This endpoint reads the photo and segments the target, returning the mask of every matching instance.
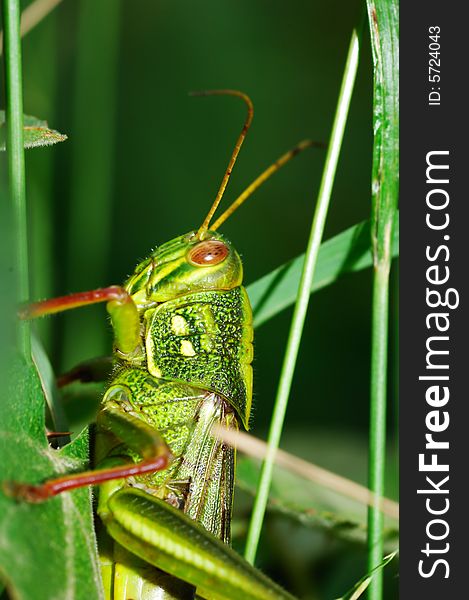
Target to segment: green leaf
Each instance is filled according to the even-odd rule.
[[[24,135],[24,148],[31,148],[52,145],[66,140],[67,136],[49,128],[47,122],[39,119],[33,116],[23,115],[24,125],[23,129]],[[0,151],[6,151],[6,144],[5,111],[0,110]]]
[[[359,580],[355,586],[351,589],[343,596],[336,600],[356,600],[361,597],[370,584],[378,573],[381,573],[382,569],[392,561],[398,552],[396,550],[390,554],[384,557],[381,563],[374,568],[369,573]]]
[[[50,415],[50,420],[54,431],[68,431],[68,425],[59,394],[56,383],[56,378],[48,357],[38,337],[32,331],[31,341],[32,357],[40,379],[43,392]],[[70,441],[64,438],[63,443]]]
[[[319,529],[336,538],[365,545],[367,538],[367,510],[366,506],[305,479],[282,468],[275,468],[267,509],[273,515],[280,515],[310,529]],[[330,445],[317,431],[314,436],[321,440],[322,449],[319,453],[316,446],[314,452],[325,459],[326,454],[329,458],[335,454],[348,453],[350,461],[365,466],[366,462],[365,448],[352,437],[346,437],[329,431]],[[254,497],[258,485],[260,465],[258,460],[241,455],[237,460],[236,484],[240,489]],[[396,523],[393,519],[387,517],[387,526],[383,536],[386,547],[390,550],[396,546],[399,535]],[[304,449],[311,438],[311,433],[306,434],[295,429],[295,439]],[[342,465],[338,463],[327,466],[340,471]],[[346,473],[359,480],[359,471],[364,469],[357,469],[357,473]]]
[[[40,504],[30,504],[17,501],[7,496],[0,486],[0,561],[2,577],[11,597],[23,599],[48,600],[52,598],[103,598],[93,528],[90,489],[83,489],[59,496]],[[4,401],[0,405],[0,460],[3,480],[36,483],[65,472],[83,470],[87,463],[87,432],[83,432],[73,443],[60,452],[49,447],[45,434],[44,411],[44,398],[40,380],[34,367],[21,358],[15,358],[8,371],[9,384],[4,387]],[[38,582],[48,582],[39,586]]]
[[[331,284],[343,274],[362,270],[371,267],[372,261],[370,246],[370,221],[365,221],[350,228],[321,244],[311,291],[313,293]],[[253,310],[255,327],[257,327],[294,303],[304,260],[304,253],[291,261],[277,268],[248,286],[247,289]],[[392,244],[392,257],[398,256],[399,250],[398,214],[395,220]]]

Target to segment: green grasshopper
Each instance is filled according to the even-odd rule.
[[[105,599],[112,600],[186,599],[196,596],[209,599],[292,599],[290,595],[229,548],[235,462],[235,451],[212,432],[213,425],[228,429],[249,428],[252,394],[253,333],[251,307],[243,285],[242,261],[232,244],[216,230],[261,183],[300,151],[314,144],[305,140],[264,171],[230,207],[211,225],[212,218],[221,200],[254,113],[250,97],[236,90],[211,90],[200,94],[238,96],[248,105],[247,117],[212,207],[200,228],[163,244],[138,265],[123,287],[114,286],[30,304],[21,313],[22,318],[32,318],[98,302],[106,302],[114,332],[114,368],[97,417],[94,470],[50,480],[40,485],[9,483],[9,491],[17,498],[36,503],[65,491],[91,484],[100,485],[97,509],[101,524],[98,533]],[[69,379],[86,379],[82,369],[72,371]]]

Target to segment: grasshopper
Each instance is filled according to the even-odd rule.
[[[241,98],[247,105],[247,116],[215,199],[201,227],[160,246],[141,262],[123,286],[113,286],[30,304],[22,310],[21,318],[31,318],[105,301],[114,332],[114,366],[97,416],[94,470],[53,479],[39,485],[9,482],[9,493],[20,499],[34,503],[81,486],[99,485],[98,536],[103,581],[106,600],[137,600],[201,598],[214,599],[290,599],[290,595],[229,548],[236,450],[221,441],[212,431],[214,424],[227,429],[249,428],[252,394],[253,327],[250,304],[244,286],[242,260],[229,240],[216,230],[273,172],[314,142],[304,141],[265,170],[212,225],[212,220],[227,185],[234,164],[253,117],[253,104],[248,96],[236,90],[210,90],[199,95],[229,95]],[[68,380],[88,378],[80,367],[71,373]]]

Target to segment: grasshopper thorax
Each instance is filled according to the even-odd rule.
[[[127,281],[125,287],[137,305],[141,309],[188,294],[211,290],[230,290],[241,285],[243,272],[241,259],[229,240],[219,232],[207,231],[201,237],[194,231],[178,237],[160,246],[145,260],[140,263]]]

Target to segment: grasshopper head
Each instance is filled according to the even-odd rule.
[[[243,273],[241,259],[229,241],[217,231],[227,219],[268,177],[302,150],[313,145],[312,141],[306,140],[280,158],[268,168],[237,198],[212,225],[212,219],[219,205],[227,185],[235,162],[253,117],[253,103],[246,94],[236,90],[223,89],[196,92],[192,95],[226,95],[239,97],[245,102],[248,110],[245,122],[236,143],[216,197],[206,217],[199,229],[171,240],[154,251],[150,257],[138,265],[134,273],[126,283],[126,289],[138,307],[143,309],[156,303],[164,302],[186,294],[211,290],[229,290],[241,285]]]
[[[160,246],[144,261],[140,263],[126,283],[126,289],[140,308],[155,303],[164,302],[185,294],[210,290],[229,290],[241,285],[243,273],[241,259],[230,242],[218,232],[208,230],[201,236],[194,231],[178,237]]]

